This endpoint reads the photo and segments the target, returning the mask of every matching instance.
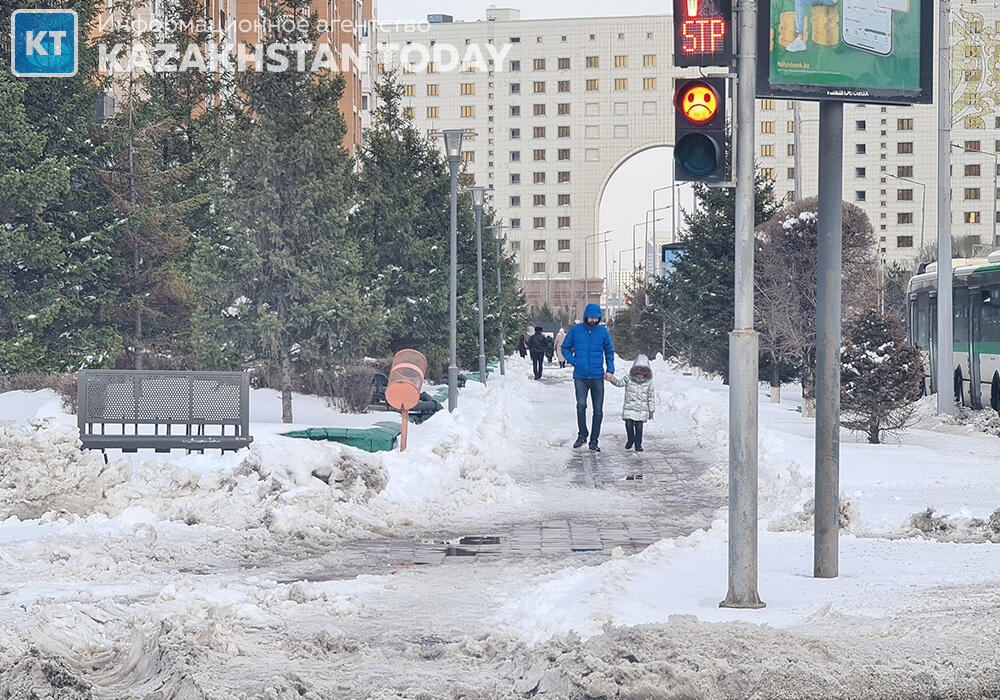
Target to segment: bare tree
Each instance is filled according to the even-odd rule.
[[[815,370],[818,216],[818,199],[808,198],[791,204],[757,230],[758,247],[756,276],[756,312],[761,332],[761,351],[769,354],[774,364],[782,361],[797,364],[800,368],[803,396],[803,415],[815,415]],[[876,307],[878,302],[875,237],[868,216],[856,206],[843,203],[843,314],[850,317]]]

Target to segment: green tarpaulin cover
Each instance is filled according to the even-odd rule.
[[[332,441],[362,449],[369,452],[390,451],[394,448],[395,442],[401,432],[400,424],[392,422],[380,422],[369,428],[312,428],[282,434],[288,437],[304,439]]]

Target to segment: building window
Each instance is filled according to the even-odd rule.
[[[855,197],[857,202],[862,202],[866,201],[866,191],[862,190],[858,190]]]
[[[643,78],[643,90],[657,90],[657,78],[653,77]]]
[[[557,89],[559,93],[570,93],[570,81],[568,80],[558,81]]]
[[[787,144],[787,155],[793,157],[795,156],[795,145],[793,144]]]
[[[519,140],[521,137],[521,130],[518,128],[511,128],[509,134],[510,132],[510,140]]]
[[[628,80],[624,78],[615,79],[615,91],[623,91],[628,89]]]
[[[518,173],[514,173],[510,175],[510,183],[513,185],[519,185],[521,182],[521,175]]]
[[[570,272],[570,262],[558,262],[558,272],[561,273],[566,274]]]
[[[586,82],[586,91],[599,91],[599,79],[588,79]]]
[[[510,61],[510,72],[520,72],[521,68],[521,64],[520,60]]]
[[[964,199],[968,201],[971,200],[979,200],[981,197],[981,193],[980,188],[965,188],[964,193]]]
[[[857,120],[856,123],[856,130],[859,131],[866,131],[866,121],[864,120]]]
[[[599,56],[587,56],[586,59],[586,68],[590,69],[593,68],[599,68]]]
[[[567,216],[558,217],[558,227],[561,229],[567,229],[571,227],[571,218]]]
[[[866,167],[855,167],[855,174],[856,178],[866,178]]]
[[[978,164],[966,164],[964,167],[965,176],[981,176],[981,166]]]
[[[475,117],[476,112],[474,105],[467,105],[461,107],[461,117],[466,118],[470,118]]]
[[[964,220],[966,224],[976,224],[981,223],[981,212],[977,211],[964,212]]]
[[[643,59],[643,63],[644,67],[657,67],[657,56],[654,54],[651,55],[644,55]]]
[[[795,122],[793,121],[787,121],[787,132],[790,133],[794,133],[795,131]]]
[[[546,161],[546,153],[545,149],[534,149],[533,154],[533,161]]]
[[[570,171],[560,171],[558,174],[558,183],[563,184],[571,182],[571,175]]]
[[[856,144],[856,154],[865,154],[866,152],[866,145],[864,144]]]
[[[537,274],[544,273],[545,271],[545,262],[534,262],[533,265],[533,272]]]
[[[773,144],[765,144],[761,146],[761,157],[773,157],[775,154],[775,148]]]
[[[520,83],[510,83],[510,94],[516,95],[521,94],[521,87]]]
[[[595,140],[600,138],[600,127],[595,125],[590,126],[585,126],[585,138]]]
[[[521,218],[511,218],[511,229],[521,229]],[[514,242],[515,250],[520,250],[520,242]]]
[[[403,95],[407,97],[411,97],[415,96],[415,86],[411,84],[403,86]]]
[[[542,194],[534,194],[533,197],[533,206],[546,206],[546,195]]]
[[[521,196],[511,196],[509,200],[510,203],[510,207],[515,208],[521,206]]]
[[[519,117],[521,114],[521,106],[510,106],[510,117]]]
[[[536,229],[544,229],[546,225],[546,221],[545,217],[534,217],[533,222],[533,227]],[[542,244],[544,245],[544,240]],[[544,247],[542,248],[544,251]]]
[[[571,67],[571,58],[558,58],[558,70],[569,70]]]
[[[795,171],[794,167],[789,167],[787,170],[787,179],[794,179],[795,177]]]
[[[415,107],[405,107],[403,111],[404,118],[409,119],[415,119]]]
[[[570,199],[571,195],[567,194],[558,194],[558,206],[570,206],[571,202]]]
[[[913,142],[898,142],[897,145],[897,154],[913,154]]]
[[[439,107],[435,106],[431,107],[427,107],[426,114],[428,118],[439,118]]]
[[[558,138],[569,138],[571,134],[571,128],[568,126],[558,126]]]
[[[775,103],[773,99],[761,99],[761,111],[770,111],[774,110]]]
[[[913,236],[897,236],[896,241],[897,248],[913,248]]]
[[[469,163],[475,162],[475,151],[462,151],[461,158],[462,162]]]
[[[906,166],[897,166],[897,176],[902,177],[913,178],[913,167],[911,164]]]
[[[474,95],[476,92],[476,85],[473,83],[461,83],[461,95]]]
[[[913,201],[913,189],[897,189],[897,201]]]
[[[558,161],[570,161],[570,149],[558,149]]]
[[[546,91],[546,83],[543,81],[535,81],[533,84],[533,92],[536,94],[544,94]]]
[[[439,96],[439,84],[428,84],[426,90],[427,96]]]
[[[558,106],[557,113],[562,116],[569,115],[571,114],[571,107],[570,103],[560,103]]]
[[[521,162],[521,155],[520,151],[510,151],[510,162]]]
[[[533,112],[534,116],[544,116],[546,113],[546,106],[543,102],[542,104],[533,104]]]
[[[546,60],[543,58],[540,59],[536,58],[533,62],[533,70],[538,71],[544,71],[546,68]]]
[[[897,212],[897,224],[913,224],[913,212]]]
[[[903,130],[913,130],[913,118],[902,118],[897,120],[897,129],[902,131]]]
[[[533,127],[533,138],[545,138],[546,134],[546,127],[542,126]]]
[[[772,121],[761,121],[761,133],[775,133],[775,123]]]
[[[429,62],[427,68],[427,73],[431,74],[433,73],[437,73],[438,71],[437,65],[433,62]]]
[[[627,68],[629,64],[627,55],[615,55],[615,68]]]
[[[970,151],[977,152],[981,150],[981,143],[977,140],[973,141],[971,140],[967,140],[964,145],[965,151]]]
[[[764,179],[775,180],[776,176],[774,168],[762,168],[761,171],[761,178]]]
[[[535,239],[533,242],[533,251],[546,251],[546,239]]]
[[[546,181],[546,173],[543,171],[537,171],[533,173],[533,184],[544,184]]]

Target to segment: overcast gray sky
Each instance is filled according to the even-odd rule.
[[[378,17],[383,20],[398,19],[425,19],[426,15],[432,13],[452,14],[456,19],[469,20],[485,19],[485,9],[491,5],[521,9],[524,19],[566,17],[627,15],[668,13],[671,0],[618,0],[612,4],[605,0],[533,0],[526,2],[495,0],[376,0]]]

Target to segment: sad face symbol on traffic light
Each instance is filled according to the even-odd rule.
[[[693,122],[704,122],[710,120],[716,113],[718,109],[718,99],[714,91],[705,84],[697,84],[690,87],[682,96],[681,109],[685,116]]]

